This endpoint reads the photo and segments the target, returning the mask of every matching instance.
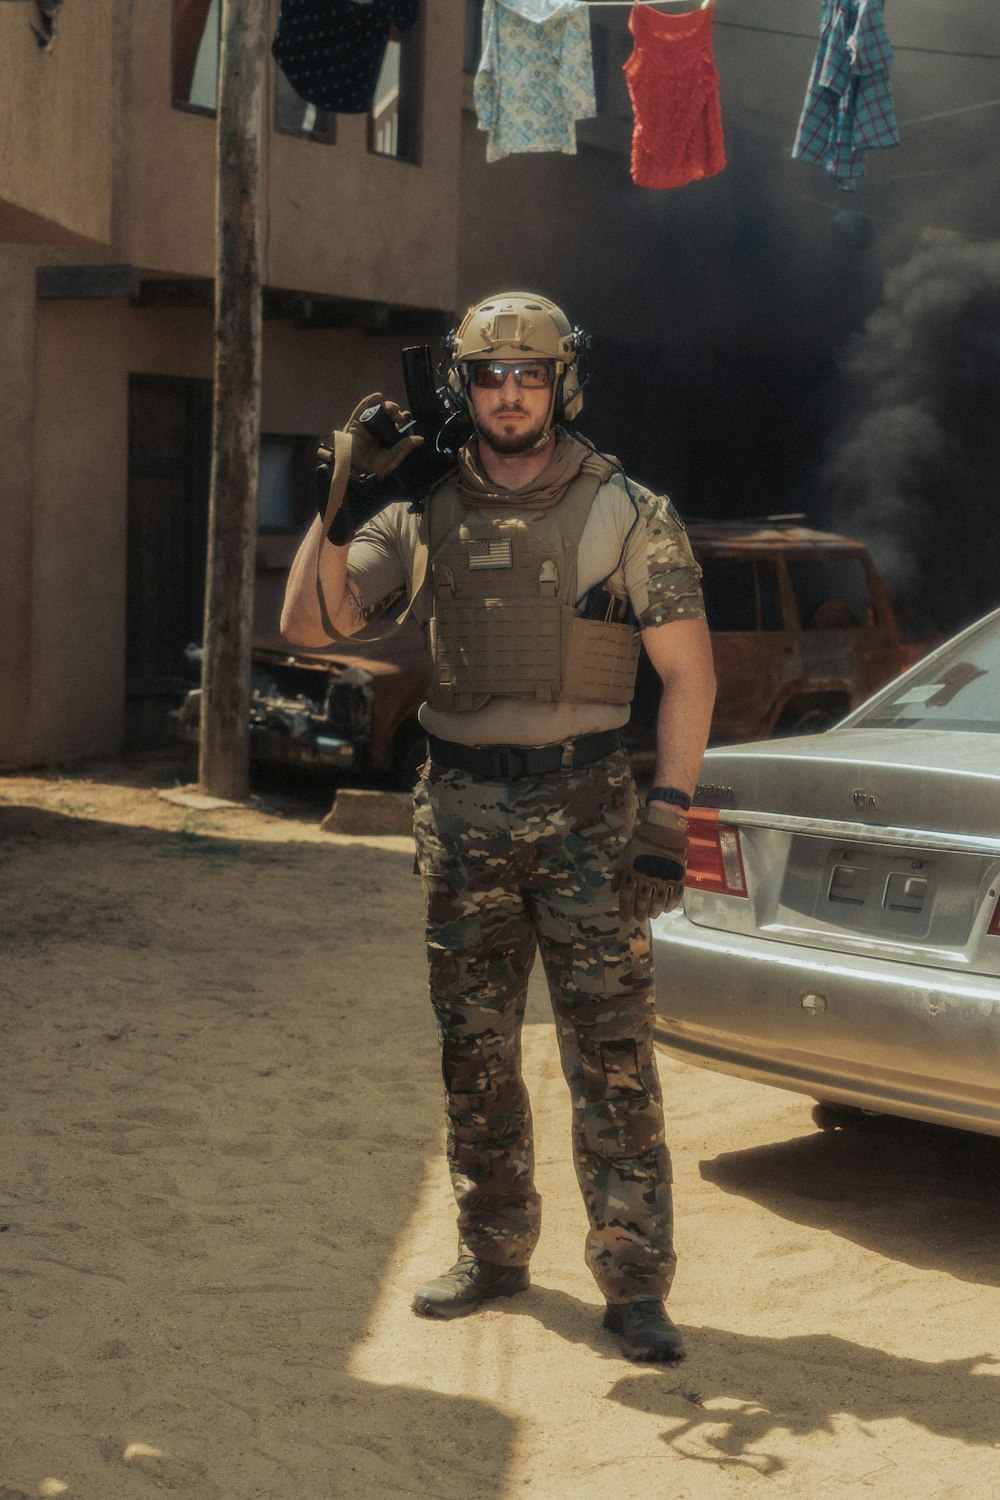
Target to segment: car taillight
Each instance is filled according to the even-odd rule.
[[[688,858],[686,884],[689,888],[746,897],[747,891],[738,829],[733,826],[720,823],[718,809],[692,807],[688,820]]]

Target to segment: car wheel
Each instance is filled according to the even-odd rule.
[[[829,1132],[861,1127],[879,1117],[877,1113],[852,1106],[826,1101],[818,1101],[812,1111],[812,1118],[815,1125],[822,1131]]]

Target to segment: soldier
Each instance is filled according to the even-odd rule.
[[[415,838],[426,903],[430,991],[441,1034],[448,1128],[448,1158],[458,1206],[459,1258],[451,1269],[417,1289],[412,1307],[423,1315],[451,1318],[526,1289],[540,1224],[529,1102],[520,1073],[520,1029],[536,946],[542,952],[572,1104],[574,1161],[589,1220],[585,1259],[608,1305],[603,1319],[635,1360],[678,1360],[682,1339],[663,1306],[673,1275],[671,1172],[653,1043],[654,997],[649,920],[682,899],[686,816],[705,746],[714,696],[714,674],[697,568],[677,513],[570,430],[584,399],[577,358],[586,338],[544,297],[517,292],[492,297],[472,308],[451,338],[447,388],[472,425],[456,467],[429,489],[422,516],[392,504],[363,525],[348,547],[326,539],[335,502],[307,534],[293,563],[281,625],[287,638],[309,646],[354,633],[404,590],[428,635],[432,681],[420,715],[429,753],[415,792]],[[640,638],[662,682],[654,782],[641,809],[621,737],[634,689]],[[386,472],[407,457],[419,440],[411,434],[380,451],[357,420],[369,396],[347,426],[353,465]],[[388,404],[398,427],[408,415]]]

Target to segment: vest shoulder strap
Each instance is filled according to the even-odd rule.
[[[615,471],[612,466],[606,463],[595,464],[588,458],[570,484],[558,507],[559,529],[565,539],[577,550],[598,492]]]

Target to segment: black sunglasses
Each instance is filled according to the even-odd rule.
[[[471,382],[476,387],[490,389],[501,389],[509,375],[513,376],[518,386],[531,389],[547,387],[551,382],[554,368],[553,362],[541,360],[524,363],[478,361],[471,363]]]

